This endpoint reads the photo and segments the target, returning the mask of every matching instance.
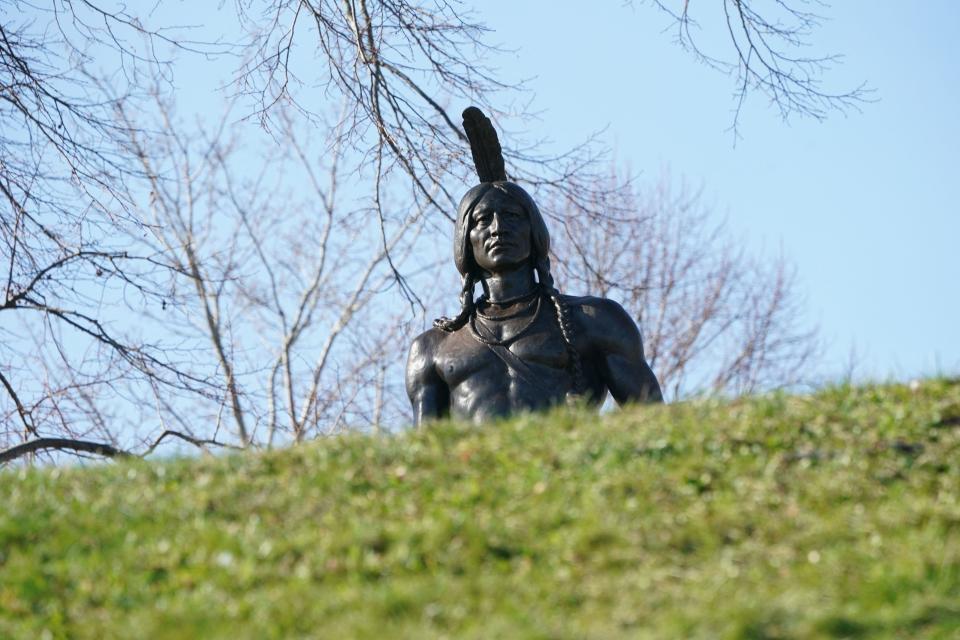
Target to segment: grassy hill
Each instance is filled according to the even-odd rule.
[[[87,468],[0,471],[0,638],[104,638],[427,637],[628,638],[960,637],[960,383],[932,380],[921,385],[831,389],[809,397],[776,396],[724,404],[709,402],[627,410],[607,416],[559,413],[476,427],[448,423],[394,437],[346,436],[278,452],[215,458],[109,463]]]

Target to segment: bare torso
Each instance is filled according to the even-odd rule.
[[[514,317],[499,321],[475,316],[464,326],[450,333],[434,328],[419,336],[411,348],[407,374],[407,386],[417,422],[449,415],[478,422],[518,412],[543,409],[563,402],[574,387],[570,356],[560,331],[555,310],[545,295],[536,310],[535,305]],[[572,343],[580,357],[584,389],[579,390],[587,402],[599,404],[610,389],[618,402],[661,399],[659,387],[644,359],[638,330],[632,320],[616,303],[600,298],[563,296],[572,317]],[[483,341],[507,343],[498,349],[509,349],[510,354],[500,355]],[[515,366],[510,365],[511,354],[522,362]],[[511,315],[512,309],[503,309],[503,315]]]

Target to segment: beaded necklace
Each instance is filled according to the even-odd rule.
[[[541,305],[542,296],[538,295],[536,298],[536,305],[535,310],[530,319],[517,333],[506,339],[497,340],[483,336],[478,330],[476,323],[476,318],[479,314],[481,318],[493,320],[500,320],[515,317],[520,313],[527,310],[528,307],[524,308],[521,312],[497,318],[493,318],[480,314],[475,310],[470,316],[468,325],[474,338],[484,344],[494,346],[506,346],[517,340],[531,329],[539,316]]]
[[[514,297],[496,301],[489,300],[486,294],[482,294],[478,302],[482,301],[495,306],[507,306],[514,303],[528,298],[532,298],[536,295],[540,293],[541,289],[539,285],[535,285],[531,291]]]
[[[492,302],[488,301],[485,296],[481,296],[478,300],[474,310],[477,316],[486,320],[499,321],[515,318],[529,311],[535,301],[539,304],[540,296],[534,299],[532,295],[540,293],[538,289],[537,291],[513,298],[508,301]],[[530,298],[529,302],[511,313],[500,315],[487,315],[480,311],[479,307],[486,302],[491,305],[503,307],[528,297]]]

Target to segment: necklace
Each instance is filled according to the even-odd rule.
[[[495,301],[489,300],[486,294],[481,295],[481,301],[482,301],[495,306],[507,306],[514,303],[528,298],[532,298],[541,292],[539,285],[535,285],[533,289],[530,291],[521,295],[501,300]]]
[[[500,321],[515,318],[529,311],[535,302],[539,303],[540,298],[532,299],[527,303],[523,305],[511,313],[500,315],[487,315],[480,311],[479,306],[486,302],[488,302],[482,296],[475,308],[476,315],[482,319],[494,321]],[[514,299],[519,300],[520,298]]]
[[[536,297],[536,308],[529,321],[514,335],[506,339],[497,340],[483,336],[479,333],[476,323],[477,312],[471,314],[469,321],[469,327],[474,338],[484,344],[492,346],[507,346],[522,336],[531,329],[538,317],[540,312],[542,296]]]

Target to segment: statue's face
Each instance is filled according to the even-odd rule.
[[[474,260],[481,269],[493,273],[511,270],[528,261],[531,254],[531,227],[528,215],[521,205],[508,195],[497,189],[490,189],[478,202],[471,213],[471,225],[469,237]]]

